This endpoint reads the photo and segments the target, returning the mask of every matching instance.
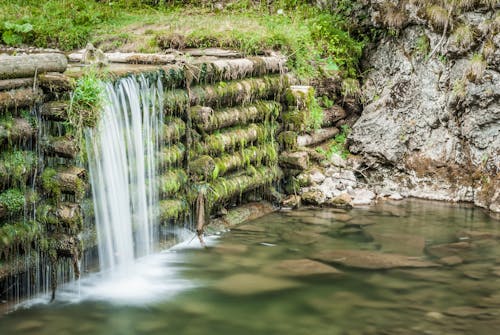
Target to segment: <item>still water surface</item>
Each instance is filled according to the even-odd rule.
[[[438,203],[410,200],[401,202],[387,202],[374,206],[346,211],[325,209],[278,212],[235,228],[210,241],[207,249],[200,248],[195,240],[168,251],[143,259],[125,273],[104,277],[95,275],[60,291],[56,303],[46,304],[47,298],[43,297],[0,318],[0,334],[26,334],[49,335],[78,334],[232,334],[483,334],[499,334],[500,327],[500,222],[492,220],[482,210]],[[423,268],[406,268],[416,264]]]

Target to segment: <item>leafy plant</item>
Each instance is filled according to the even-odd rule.
[[[3,28],[2,39],[5,44],[10,45],[20,45],[23,41],[27,35],[29,33],[33,30],[33,26],[29,23],[19,24],[7,21],[3,23]]]
[[[332,140],[327,144],[326,149],[320,147],[315,150],[324,155],[329,159],[335,154],[339,155],[344,159],[346,159],[350,153],[349,152],[346,147],[346,143],[347,137],[352,129],[347,125],[341,125],[341,132]]]
[[[8,213],[12,215],[20,212],[24,209],[25,201],[24,194],[18,189],[9,189],[0,194],[0,207],[5,208]]]

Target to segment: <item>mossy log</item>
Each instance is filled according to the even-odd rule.
[[[340,106],[333,106],[331,107],[323,110],[323,116],[322,127],[329,127],[334,126],[336,122],[340,120],[345,118],[347,114],[345,110]]]
[[[216,168],[215,162],[213,158],[207,155],[203,155],[189,162],[189,168],[192,179],[198,181],[206,181],[211,180],[214,176],[214,172]]]
[[[15,89],[17,88],[32,87],[34,82],[34,78],[17,78],[13,79],[8,79],[0,80],[0,91],[7,90]]]
[[[16,78],[33,77],[37,74],[48,72],[64,72],[67,67],[67,59],[65,55],[60,53],[42,53],[38,54],[33,54],[13,56],[7,55],[0,55],[0,79],[9,79]]]
[[[190,106],[199,105],[213,107],[228,107],[252,102],[256,100],[269,99],[279,101],[284,89],[288,84],[287,76],[268,76],[261,78],[253,78],[228,82],[223,82],[213,85],[202,85],[191,87],[189,96],[187,91],[183,90],[173,90],[165,92],[164,108],[168,113],[181,114],[187,111]]]
[[[8,119],[0,120],[0,145],[6,142],[11,143],[26,143],[37,135],[36,130],[28,120],[21,118],[14,118],[12,119]]]
[[[166,123],[163,127],[162,134],[162,138],[163,142],[170,143],[175,142],[181,139],[185,135],[186,131],[186,124],[182,119],[174,117],[166,117],[164,121]]]
[[[25,89],[19,89],[7,91],[0,91],[0,112],[10,109],[15,109],[20,108],[29,107],[33,105],[37,102],[41,101],[42,97],[42,91],[38,89],[27,88]]]
[[[86,169],[75,167],[69,167],[57,171],[57,170],[50,168],[44,170],[41,176],[41,185],[43,190],[48,194],[56,198],[56,201],[63,193],[74,195],[76,199],[82,199],[87,188],[86,179]]]
[[[186,173],[183,169],[173,169],[167,171],[159,177],[159,185],[160,197],[163,198],[173,195],[181,190],[186,184],[188,179]]]
[[[274,165],[277,160],[277,150],[275,144],[269,143],[258,147],[254,146],[250,146],[232,154],[225,154],[219,157],[214,158],[216,172],[215,175],[222,176],[229,172],[240,169],[251,164],[254,166],[261,166],[262,162],[268,165]]]
[[[15,150],[13,151],[4,151],[0,153],[0,189],[11,186],[20,187],[25,187],[28,180],[35,172],[38,160],[34,152],[30,151]]]
[[[34,221],[28,220],[24,220],[16,222],[8,222],[0,226],[0,259],[7,259],[11,253],[15,252],[20,255],[23,250],[25,252],[31,249],[31,243],[40,238],[42,232],[42,228],[40,224]]]
[[[71,91],[73,88],[73,84],[71,78],[61,73],[55,72],[50,72],[39,75],[38,80],[40,87],[46,92],[58,93]]]
[[[63,136],[61,137],[55,137],[51,138],[45,146],[45,152],[49,155],[72,159],[76,158],[79,151],[78,145],[76,141],[73,137],[67,136]]]
[[[240,206],[230,209],[227,214],[221,217],[210,220],[210,226],[221,227],[219,228],[235,226],[246,222],[254,220],[275,211],[273,205],[267,202],[251,202],[253,203],[244,204]]]
[[[161,149],[161,150],[157,155],[157,162],[158,166],[161,170],[166,167],[177,166],[175,165],[180,165],[184,158],[185,152],[185,147],[182,143],[178,143],[173,145],[167,146]]]
[[[115,52],[111,53],[104,53],[104,55],[109,62],[114,63],[141,64],[170,64],[175,62],[175,56],[170,54],[161,54],[139,53],[130,53]],[[73,62],[84,62],[84,53],[73,53],[68,55],[69,60]]]
[[[38,204],[36,213],[37,221],[44,224],[48,232],[53,232],[73,234],[77,234],[81,231],[83,224],[82,212],[79,204],[66,202],[57,204],[45,203]]]
[[[209,132],[214,130],[236,125],[243,125],[251,122],[255,122],[267,119],[276,119],[281,110],[281,104],[274,101],[260,101],[251,105],[239,107],[227,108],[219,111],[215,111],[209,107],[194,106],[190,109],[191,119],[199,129]]]
[[[298,136],[296,132],[292,131],[282,131],[278,136],[278,140],[284,150],[295,150],[297,147],[297,138]]]
[[[188,214],[189,208],[188,204],[185,200],[173,199],[168,199],[166,200],[161,200],[159,204],[159,215],[160,223],[164,224],[173,221],[180,219]]]
[[[238,148],[242,148],[253,142],[263,142],[267,139],[270,140],[274,134],[274,129],[275,125],[268,126],[266,125],[258,125],[253,123],[244,127],[232,128],[226,129],[218,133],[211,134],[205,137],[204,141],[200,143],[194,143],[195,151],[201,154],[206,154],[215,155]]]
[[[329,128],[325,128],[319,129],[315,131],[310,134],[300,135],[297,138],[297,146],[302,147],[314,145],[321,143],[327,140],[332,138],[339,133],[339,128],[331,127]]]
[[[47,102],[42,105],[41,110],[41,117],[46,120],[57,121],[59,122],[68,120],[68,114],[69,102],[61,101],[54,101],[50,102]]]
[[[220,204],[244,193],[272,183],[273,182],[281,178],[283,172],[277,167],[263,167],[255,168],[251,167],[247,170],[247,174],[237,174],[233,176],[229,176],[226,178],[219,178],[210,184],[209,190],[207,193],[208,204]]]

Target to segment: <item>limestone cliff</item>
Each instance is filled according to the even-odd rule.
[[[366,50],[363,62],[363,89],[364,109],[361,116],[354,125],[349,140],[350,151],[363,157],[363,173],[379,194],[399,192],[403,195],[432,199],[473,202],[494,212],[500,212],[500,1],[372,1],[366,8],[371,26],[386,28],[388,33]]]

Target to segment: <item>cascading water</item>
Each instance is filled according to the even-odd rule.
[[[136,257],[143,256],[151,253],[156,239],[156,219],[153,211],[158,205],[158,195],[155,187],[156,177],[156,168],[155,155],[158,150],[163,121],[162,116],[162,100],[163,90],[160,78],[154,82],[144,76],[123,78],[114,84],[106,84],[105,91],[106,102],[97,128],[86,130],[86,141],[98,238],[100,269],[111,269],[130,266]]]

